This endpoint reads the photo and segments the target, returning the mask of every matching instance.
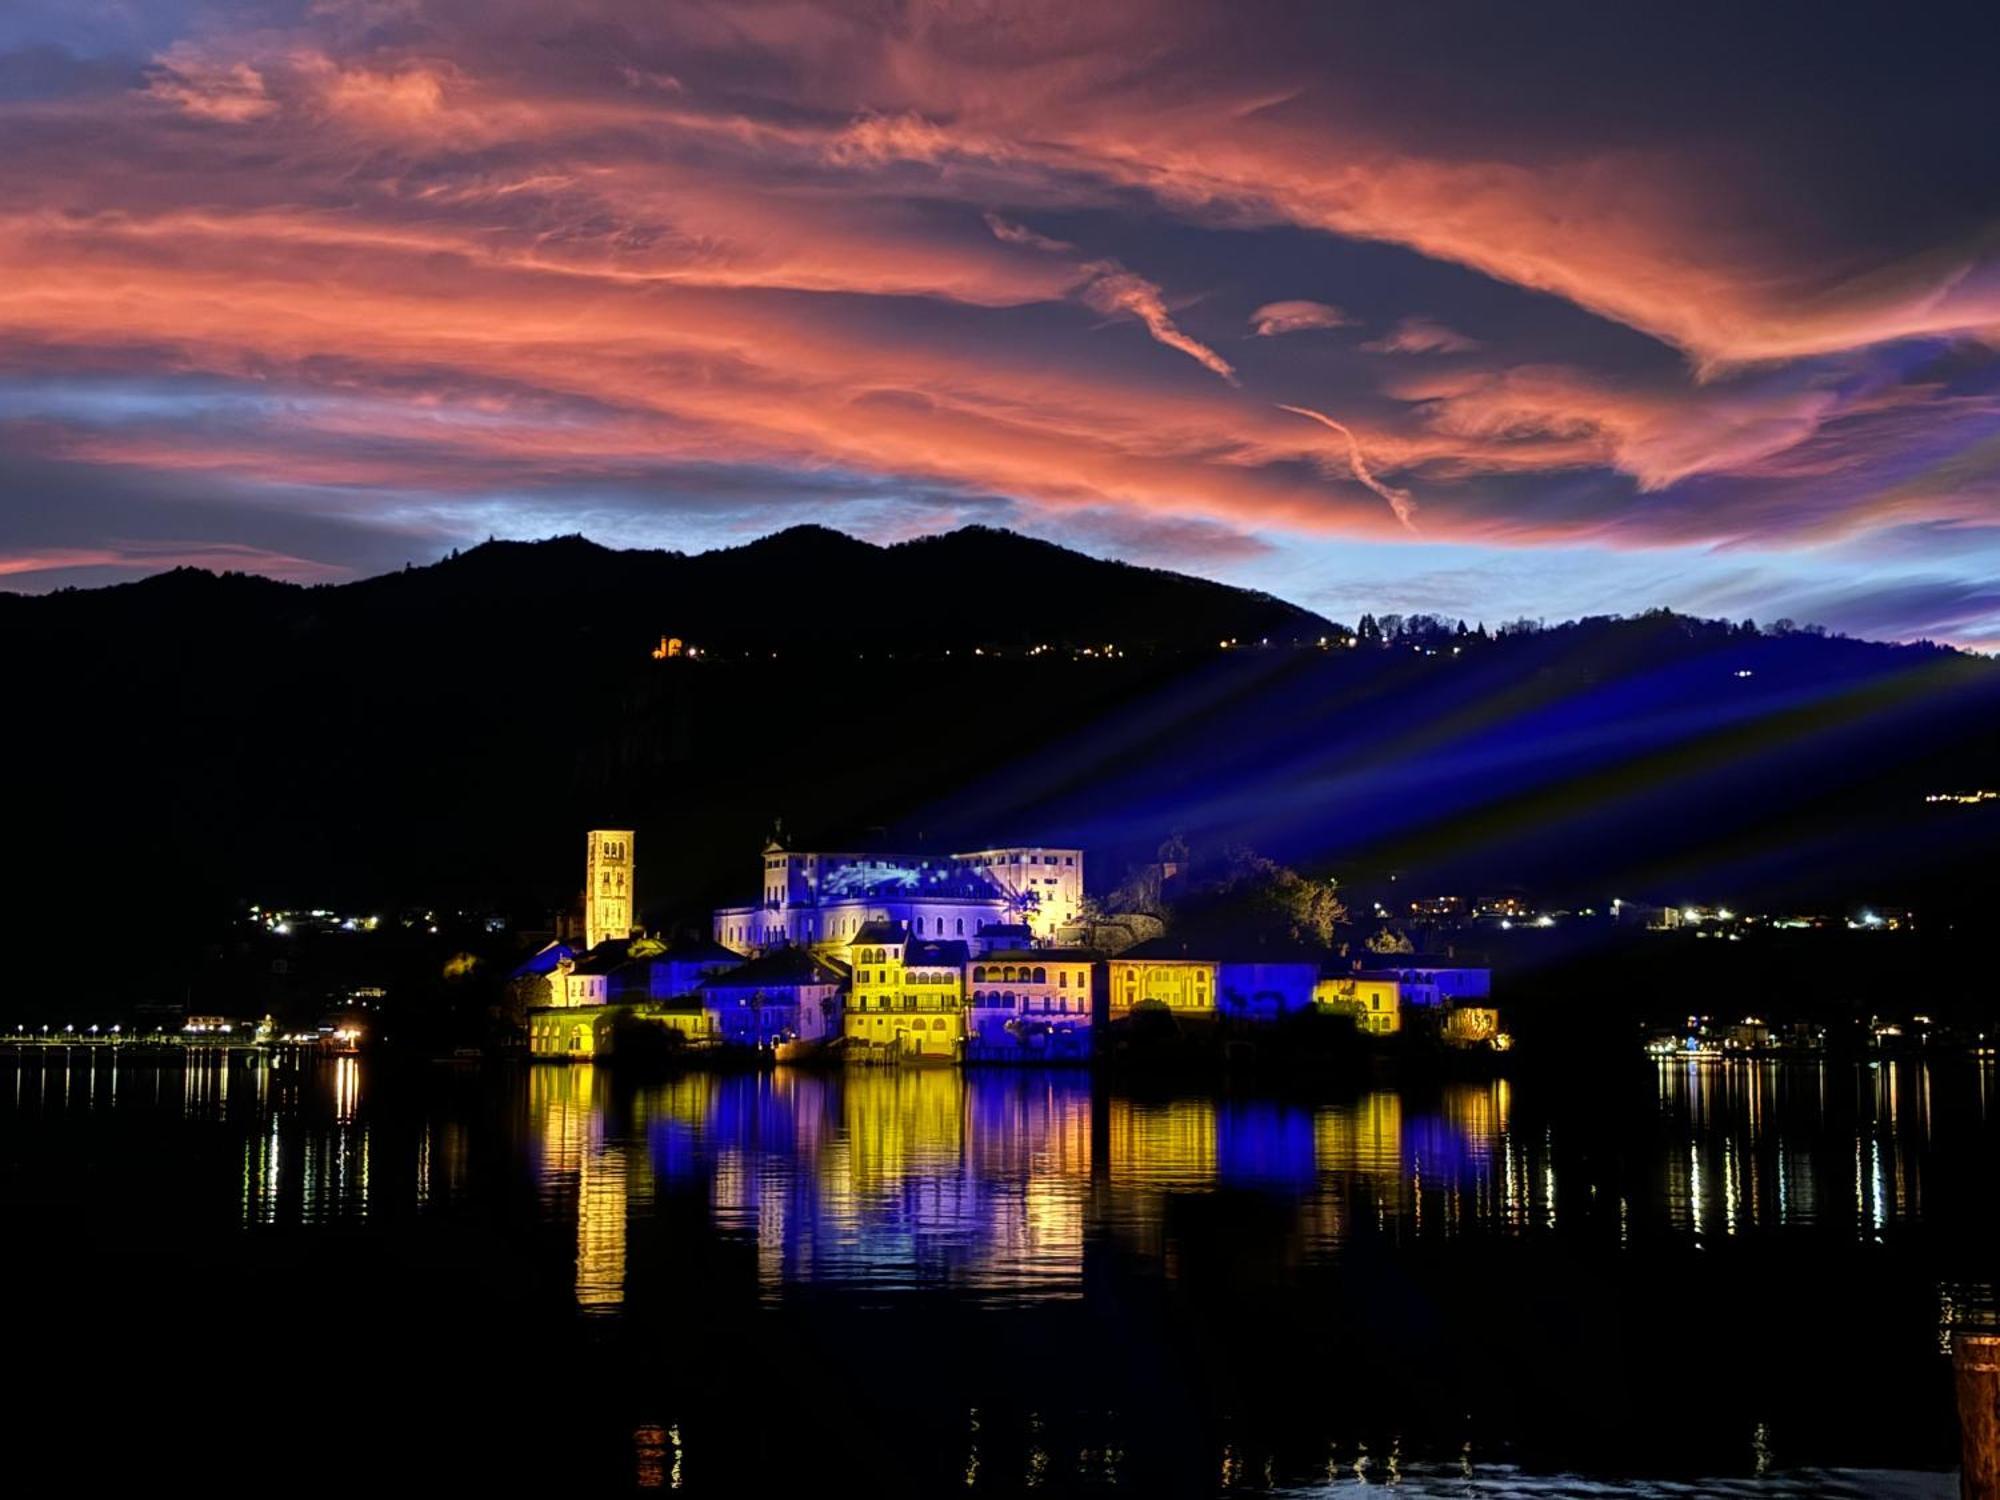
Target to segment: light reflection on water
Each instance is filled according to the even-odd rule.
[[[1449,1084],[1419,1095],[1385,1088],[1330,1102],[1222,1094],[1139,1097],[1108,1091],[1081,1072],[929,1069],[686,1075],[642,1089],[622,1089],[603,1070],[581,1065],[497,1071],[498,1086],[525,1094],[524,1148],[544,1218],[575,1227],[577,1304],[613,1313],[623,1303],[629,1225],[652,1214],[655,1193],[700,1194],[715,1230],[753,1247],[764,1294],[807,1283],[882,1293],[938,1288],[1014,1301],[1078,1296],[1087,1241],[1098,1235],[1140,1255],[1167,1255],[1169,1200],[1242,1191],[1290,1205],[1299,1262],[1331,1260],[1359,1232],[1404,1243],[1476,1233],[1524,1236],[1556,1230],[1565,1156],[1556,1126],[1521,1127],[1508,1081]],[[1629,1242],[1635,1219],[1703,1243],[1791,1228],[1832,1229],[1873,1244],[1923,1219],[1938,1086],[1933,1065],[1917,1060],[1853,1067],[1771,1061],[1660,1060],[1655,1072],[1663,1139],[1655,1181],[1597,1203],[1598,1183],[1582,1183],[1585,1208],[1613,1212],[1620,1243]],[[241,1222],[250,1227],[366,1220],[374,1208],[375,1133],[363,1063],[190,1051],[183,1062],[129,1061],[108,1048],[19,1058],[6,1094],[20,1115],[173,1107],[186,1121],[239,1123],[242,1131]],[[429,1109],[414,1132],[397,1131],[395,1185],[414,1209],[449,1209],[469,1193],[472,1122],[453,1109]],[[1995,1092],[1992,1061],[1962,1064],[1961,1113],[1988,1125]],[[1961,1309],[1980,1300],[1977,1286],[1953,1299]]]
[[[1424,1500],[1428,1497],[1490,1497],[1495,1500],[1681,1500],[1739,1497],[1749,1500],[1899,1500],[1957,1500],[1957,1476],[1944,1473],[1895,1473],[1876,1471],[1801,1470],[1734,1479],[1705,1477],[1698,1480],[1608,1480],[1579,1475],[1526,1473],[1504,1465],[1481,1465],[1475,1470],[1402,1466],[1392,1476],[1349,1473],[1320,1485],[1273,1489],[1269,1493],[1295,1500],[1356,1492],[1390,1483],[1404,1500]]]
[[[168,1063],[80,1050],[1,1059],[0,1117],[9,1170],[80,1140],[107,1154],[170,1139],[155,1159],[188,1182],[187,1198],[258,1239],[306,1229],[462,1224],[518,1208],[539,1238],[508,1276],[544,1276],[595,1337],[674,1326],[689,1290],[721,1307],[730,1286],[761,1315],[828,1293],[866,1311],[938,1303],[1069,1316],[1102,1285],[1195,1280],[1205,1265],[1291,1290],[1307,1280],[1375,1286],[1390,1253],[1455,1251],[1448,1274],[1480,1278],[1519,1262],[1486,1246],[1599,1250],[1622,1261],[1669,1246],[1685,1260],[1774,1245],[1760,1268],[1788,1270],[1792,1243],[1836,1244],[1866,1270],[1935,1222],[1966,1238],[1996,1160],[1992,1064],[1907,1062],[1858,1067],[1733,1060],[1647,1064],[1632,1114],[1651,1126],[1605,1150],[1596,1121],[1537,1104],[1557,1086],[1496,1080],[1318,1098],[1246,1093],[1138,1093],[1071,1071],[917,1069],[686,1075],[639,1088],[588,1066],[484,1069],[394,1079],[363,1062],[194,1052]],[[990,1477],[1037,1463],[1071,1477],[1123,1473],[1118,1425],[1109,1419],[1060,1451],[1042,1439],[1044,1415],[981,1410],[969,1421],[966,1473]],[[1728,1494],[1727,1484],[1611,1486],[1589,1479],[1401,1464],[1395,1479],[1409,1494]],[[1983,1263],[1962,1255],[1919,1285],[1934,1296],[1936,1346],[1993,1314]],[[636,1468],[666,1483],[704,1436],[667,1408],[633,1438]],[[1892,1493],[1883,1477],[1794,1472],[1740,1483],[1759,1495]],[[1382,1481],[1387,1454],[1348,1446],[1303,1495]],[[1268,1487],[1271,1457],[1225,1448],[1221,1487]],[[87,1155],[59,1168],[94,1193]],[[212,1171],[221,1196],[192,1191]],[[1931,1341],[1921,1307],[1907,1327]]]
[[[1143,1255],[1164,1253],[1165,1202],[1170,1195],[1241,1190],[1295,1202],[1306,1259],[1334,1256],[1358,1214],[1377,1232],[1451,1235],[1467,1224],[1546,1225],[1553,1194],[1543,1141],[1518,1143],[1508,1135],[1509,1086],[1505,1081],[1453,1087],[1421,1111],[1388,1090],[1332,1105],[1191,1097],[1146,1101],[1094,1095],[1087,1075],[938,1070],[862,1070],[852,1074],[690,1075],[638,1094],[615,1131],[609,1081],[589,1067],[535,1070],[528,1084],[544,1206],[578,1222],[578,1303],[602,1311],[618,1305],[626,1221],[649,1188],[702,1194],[716,1229],[754,1245],[762,1291],[774,1298],[790,1285],[817,1283],[882,1293],[937,1288],[1013,1301],[1079,1296],[1087,1236],[1099,1231]]]
[[[1763,1229],[1830,1225],[1877,1244],[1896,1227],[1923,1219],[1924,1160],[1932,1144],[1934,1067],[1919,1059],[1844,1068],[1766,1060],[1661,1060],[1657,1063],[1660,1109],[1669,1130],[1681,1137],[1681,1149],[1668,1159],[1663,1197],[1671,1223],[1700,1241]],[[1977,1079],[1976,1118],[1986,1122],[1990,1061],[1953,1064]],[[1831,1147],[1838,1142],[1846,1152],[1844,1167],[1833,1160]]]

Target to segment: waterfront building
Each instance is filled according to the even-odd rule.
[[[1093,977],[1099,955],[1087,949],[1021,947],[992,949],[971,960],[967,985],[969,1042],[982,1053],[1000,1055],[1021,1052],[1080,1057],[1087,1055],[1093,1018]]]
[[[1452,1007],[1489,998],[1491,993],[1491,968],[1483,958],[1445,954],[1410,954],[1402,955],[1370,955],[1368,973],[1397,979],[1403,1004],[1419,1008]]]
[[[780,948],[702,980],[698,989],[711,1034],[722,1043],[762,1049],[793,1041],[817,1042],[839,1035],[848,974],[838,965],[801,948]]]
[[[836,953],[851,945],[862,928],[877,921],[900,924],[912,937],[963,942],[982,949],[986,930],[1025,925],[1031,941],[1052,942],[1056,929],[1082,913],[1083,851],[1020,847],[941,856],[872,852],[798,851],[773,840],[762,852],[762,892],[757,903],[717,909],[711,930],[715,943],[745,955],[783,944]]]
[[[1108,1017],[1113,1020],[1123,1019],[1142,1006],[1161,1006],[1176,1015],[1209,1018],[1214,1017],[1218,965],[1214,959],[1190,953],[1185,945],[1163,937],[1135,945],[1108,961]]]
[[[1376,1036],[1393,1035],[1401,1030],[1401,983],[1394,975],[1370,973],[1340,973],[1321,977],[1314,986],[1313,1004],[1325,1013],[1350,1015],[1361,1032]]]
[[[843,1028],[852,1054],[870,1055],[880,1059],[951,1060],[960,1056],[965,1033],[965,979],[970,952],[966,942],[953,938],[918,938],[899,923],[885,920],[867,923],[856,932],[847,950],[852,985]]]
[[[1267,1022],[1311,1006],[1320,976],[1320,958],[1307,950],[1288,947],[1202,945],[1165,937],[1138,944],[1108,960],[1108,1017],[1119,1020],[1142,1006],[1159,1005],[1178,1016]]]
[[[677,1031],[691,1049],[712,1046],[718,1042],[711,1019],[700,998],[684,997],[670,1000],[604,1004],[569,1008],[545,1007],[532,1010],[528,1015],[531,1057],[538,1060],[594,1061],[613,1054],[618,1025],[629,1018]]]
[[[1319,957],[1310,953],[1276,950],[1269,952],[1253,951],[1250,956],[1227,957],[1218,962],[1216,979],[1217,1013],[1227,1019],[1268,1021],[1309,1008],[1321,973]]]

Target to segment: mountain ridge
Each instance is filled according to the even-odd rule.
[[[594,616],[595,626],[632,632],[635,648],[648,633],[678,635],[714,651],[883,648],[910,633],[942,648],[1072,642],[1161,649],[1211,645],[1220,636],[1292,632],[1312,637],[1332,627],[1322,616],[1268,594],[1193,576],[1098,558],[997,528],[975,527],[880,546],[822,526],[802,525],[708,552],[612,548],[575,533],[532,541],[490,540],[432,563],[342,582],[302,584],[243,573],[184,568],[99,588],[9,595],[0,618],[32,624],[99,611],[122,616],[194,601],[211,610],[234,605],[297,621],[313,616],[349,624],[372,611],[403,613],[435,602],[513,612],[539,597]],[[785,600],[840,590],[841,608],[822,611],[803,635],[773,629]],[[983,596],[1024,569],[1032,597],[994,611]],[[902,615],[897,600],[922,600],[918,618]]]
[[[943,630],[935,616],[922,624],[925,638],[941,648],[1058,642],[1208,649],[1223,637],[1308,639],[1347,632],[1349,625],[1270,593],[1158,567],[1092,556],[1044,539],[978,523],[887,543],[874,543],[817,523],[802,523],[731,546],[693,553],[669,548],[617,548],[575,532],[534,539],[490,539],[428,563],[347,580],[303,583],[247,572],[182,566],[137,579],[37,593],[0,589],[0,624],[34,623],[41,606],[53,614],[196,600],[209,608],[258,605],[315,612],[419,601],[425,590],[497,604],[544,589],[573,594],[623,590],[688,591],[704,620],[662,620],[660,630],[695,641],[709,625],[709,649],[769,650],[774,644],[839,651],[858,645],[822,620],[809,641],[781,643],[731,617],[730,606],[768,570],[773,588],[805,588],[814,569],[846,569],[850,584],[875,591],[909,590],[929,572],[947,588],[965,589],[992,582],[987,570],[1027,566],[1047,575],[1034,581],[1044,591],[1056,581],[1103,593],[1102,608],[1061,613],[1043,631],[1019,626],[983,635],[969,618]],[[1636,614],[1582,617],[1554,627],[1653,617],[1726,624],[1654,607]],[[1915,648],[1991,660],[1942,643],[1836,638],[1889,649]],[[882,616],[866,623],[877,647],[897,622]],[[1155,622],[1129,640],[1129,620],[1133,615]],[[849,599],[847,612],[858,621],[868,612]],[[1482,619],[1476,606],[1461,617]]]

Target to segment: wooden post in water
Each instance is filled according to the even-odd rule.
[[[2000,1335],[1959,1335],[1953,1339],[1956,1394],[1961,1433],[1961,1500],[2000,1500]]]

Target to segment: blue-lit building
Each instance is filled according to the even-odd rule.
[[[849,975],[844,966],[799,948],[778,948],[746,963],[740,960],[700,982],[698,993],[714,1039],[722,1044],[771,1049],[789,1042],[818,1042],[839,1035]]]
[[[712,932],[715,943],[747,956],[782,944],[840,952],[870,923],[891,921],[917,939],[963,941],[976,952],[988,945],[993,929],[1027,927],[1032,942],[1050,942],[1061,927],[1078,919],[1083,909],[1083,851],[1022,846],[944,855],[912,855],[907,853],[798,851],[773,840],[763,849],[760,899],[752,904],[722,908],[714,913]]]

